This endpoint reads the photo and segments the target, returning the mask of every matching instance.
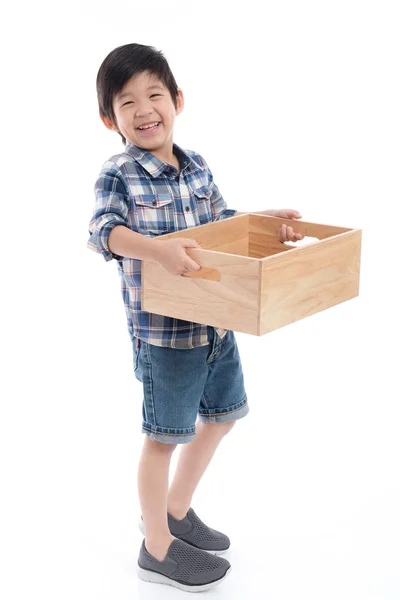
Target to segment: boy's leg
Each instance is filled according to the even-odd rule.
[[[232,569],[230,563],[223,558],[211,555],[203,550],[194,547],[182,540],[174,538],[169,531],[167,519],[167,506],[168,474],[171,455],[176,445],[152,440],[146,437],[139,467],[139,492],[145,526],[145,539],[142,543],[139,554],[137,571],[140,578],[145,581],[174,586],[184,591],[193,592],[207,590],[223,581]]]
[[[236,420],[244,417],[249,411],[247,401],[239,352],[233,332],[228,331],[226,336],[221,340],[214,331],[210,341],[210,352],[207,359],[208,375],[205,383],[199,410],[200,416],[196,426],[196,438],[183,448],[178,463],[176,473],[168,494],[168,512],[178,520],[184,518],[189,509],[194,492],[212,457],[222,438],[232,427]]]
[[[161,554],[167,551],[171,538],[165,536],[168,525],[167,512],[169,507],[171,516],[177,518],[188,504],[221,439],[231,429],[233,421],[246,415],[248,410],[239,357],[232,331],[228,332],[223,340],[217,338],[213,328],[209,328],[210,345],[188,350],[173,349],[153,346],[142,341],[136,352],[135,375],[144,384],[143,430],[147,435],[140,466],[139,481],[146,542]],[[172,454],[171,445],[184,444],[170,496],[167,489],[170,460]],[[153,530],[148,531],[147,521],[152,520],[152,509],[158,514]],[[165,520],[159,514],[163,503]],[[157,508],[147,508],[147,504],[152,502]],[[200,416],[196,428],[196,418],[199,412]],[[159,469],[151,467],[156,462]]]
[[[158,560],[163,561],[171,543],[174,539],[169,530],[167,518],[167,501],[169,468],[171,457],[176,445],[153,441],[146,436],[139,464],[138,477],[138,488],[141,507],[146,532],[145,543],[147,551]]]
[[[143,414],[142,430],[146,435],[139,466],[138,487],[145,532],[145,544],[147,551],[159,560],[163,560],[173,539],[168,526],[167,509],[168,479],[171,456],[178,443],[186,445],[195,437],[195,431],[199,402],[207,376],[207,368],[205,362],[209,349],[205,347],[189,350],[182,350],[153,346],[141,340],[139,345],[134,338],[134,368],[137,379],[143,383],[144,397],[142,410]]]
[[[181,449],[179,458],[174,478],[169,490],[167,503],[168,509],[168,513],[178,520],[183,519],[189,510],[194,492],[213,456],[217,447],[224,436],[234,426],[234,421],[218,423],[206,423],[199,421],[196,425],[196,438],[188,444],[185,444]]]
[[[209,371],[205,363],[209,347],[199,347],[190,351],[153,346],[144,342],[136,345],[134,366],[136,378],[143,383],[144,394],[142,430],[146,435],[139,466],[138,483],[145,537],[140,549],[138,561],[138,575],[144,580],[176,586],[187,591],[200,591],[216,585],[225,578],[230,571],[230,563],[224,559],[210,554],[173,536],[170,531],[167,512],[168,478],[171,455],[177,444],[186,444],[195,438],[196,422],[201,394]]]

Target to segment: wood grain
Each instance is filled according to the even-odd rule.
[[[262,258],[286,251],[292,248],[279,241],[279,230],[283,223],[292,227],[297,232],[308,237],[315,237],[321,240],[350,230],[345,228],[337,227],[290,219],[285,219],[263,215],[251,214],[249,217],[249,248],[248,255],[255,258]]]
[[[248,233],[249,215],[246,214],[239,217],[222,220],[160,236],[156,239],[161,242],[170,238],[179,237],[193,239],[204,249],[215,250],[244,256],[248,256]]]
[[[288,252],[262,260],[262,276],[260,306],[260,323],[259,336],[357,296],[359,291],[360,254],[361,250],[361,230],[352,230],[309,246],[294,248]]]
[[[161,314],[193,322],[250,333],[257,335],[258,325],[258,312],[260,292],[260,265],[259,260],[207,250],[189,249],[188,253],[192,259],[204,267],[218,270],[221,275],[220,281],[190,278],[169,274],[158,263],[142,262],[142,279],[145,283],[142,301],[143,310],[154,313]]]
[[[146,311],[189,321],[256,335],[261,335],[347,300],[358,295],[360,270],[361,230],[345,228],[254,214],[247,214],[161,236],[156,242],[178,237],[194,239],[202,247],[186,249],[188,255],[202,267],[200,271],[187,273],[184,277],[169,274],[157,263],[142,260],[142,308]],[[303,246],[288,246],[279,241],[278,235],[282,222],[290,225],[305,236],[320,239],[316,242]]]

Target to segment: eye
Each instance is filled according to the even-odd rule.
[[[129,101],[125,103],[124,103],[121,108],[126,105],[133,103],[133,101]]]
[[[149,97],[151,98],[158,97],[162,95],[160,94],[154,94]]]

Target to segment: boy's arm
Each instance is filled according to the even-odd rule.
[[[95,210],[89,225],[90,236],[86,246],[102,255],[106,261],[114,259],[121,260],[125,257],[152,261],[157,260],[156,252],[159,248],[152,239],[131,230],[128,225],[128,217],[129,207],[128,194],[119,170],[110,163],[106,163],[94,186],[96,198]]]
[[[159,260],[157,251],[160,250],[161,246],[155,244],[155,240],[148,237],[140,233],[135,232],[124,226],[115,226],[109,234],[108,243],[108,247],[112,253],[115,253],[124,257],[135,258],[141,260],[157,261]]]
[[[94,190],[96,199],[92,218],[89,224],[89,232],[90,236],[87,245],[88,248],[103,255],[104,259],[107,261],[114,259],[122,261],[123,255],[119,255],[112,252],[108,245],[108,241],[111,231],[117,226],[122,225],[128,227],[128,194],[117,167],[112,164],[114,163],[106,162],[103,167],[99,176],[95,183]]]

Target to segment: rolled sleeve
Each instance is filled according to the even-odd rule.
[[[220,212],[215,220],[221,220],[232,217],[236,214],[237,210],[235,209],[226,209]]]
[[[95,184],[94,188],[96,199],[92,218],[89,224],[89,232],[90,236],[87,243],[88,248],[102,255],[107,262],[113,259],[120,261],[125,257],[112,253],[108,246],[108,239],[112,229],[118,225],[123,225],[129,228],[128,221],[129,206],[128,201],[128,194],[121,175],[119,168],[106,163],[103,168]]]

